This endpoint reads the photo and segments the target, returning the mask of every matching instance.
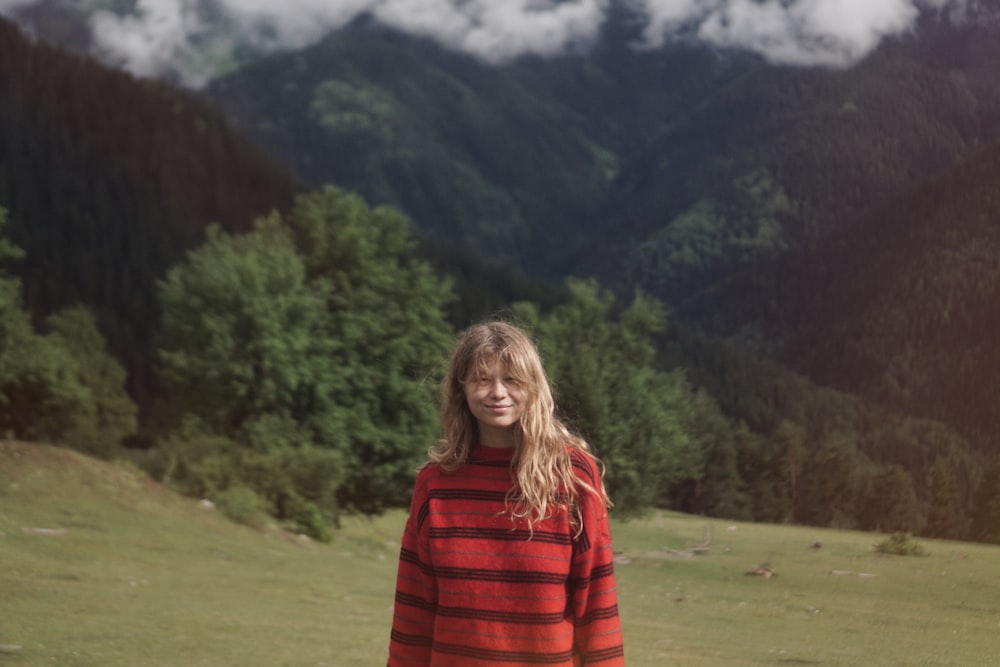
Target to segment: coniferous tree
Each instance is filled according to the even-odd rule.
[[[861,503],[861,527],[868,530],[876,530],[884,532],[919,532],[922,527],[916,496],[911,475],[899,465],[893,464],[885,467],[867,480]]]
[[[985,469],[976,488],[972,521],[970,529],[971,536],[974,540],[989,543],[1000,544],[1000,459],[994,459]]]
[[[953,463],[947,456],[940,456],[929,471],[929,505],[924,533],[931,537],[946,539],[959,539],[965,536],[966,514],[961,498]]]

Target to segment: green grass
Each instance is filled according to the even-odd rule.
[[[404,514],[397,511],[373,520],[349,519],[329,545],[302,542],[277,530],[258,531],[236,525],[157,485],[129,466],[104,464],[63,449],[0,442],[0,666],[319,666],[385,665],[398,544]],[[864,533],[726,522],[665,512],[613,526],[621,561],[617,569],[628,662],[631,667],[674,665],[994,665],[1000,627],[1000,548],[920,539],[928,557],[879,556],[870,547],[882,537]],[[701,541],[709,525],[713,533],[709,554],[687,557],[673,553]],[[743,573],[768,561],[777,575],[768,579]],[[35,528],[64,530],[60,535],[37,534]]]

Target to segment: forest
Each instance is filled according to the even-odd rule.
[[[894,45],[850,81],[844,73],[813,81],[800,72],[778,76],[752,60],[733,58],[708,79],[690,78],[674,124],[636,124],[643,131],[623,137],[597,102],[564,111],[582,96],[567,60],[492,70],[391,33],[364,27],[333,36],[317,48],[345,70],[303,65],[310,52],[249,66],[205,96],[134,77],[25,36],[0,19],[0,310],[0,435],[56,443],[105,458],[126,458],[187,493],[212,499],[236,519],[260,510],[315,538],[327,539],[343,513],[373,514],[406,504],[415,469],[438,434],[436,393],[445,355],[458,332],[471,322],[496,315],[524,325],[537,339],[568,423],[587,438],[607,465],[607,486],[622,517],[659,507],[731,519],[853,528],[1000,543],[1000,466],[991,398],[999,361],[989,345],[996,265],[989,247],[997,205],[989,187],[1000,170],[988,133],[1000,107],[1000,88],[969,80],[954,104],[934,116],[923,103],[866,107],[881,68],[917,73],[920,64]],[[696,152],[695,141],[753,102],[729,82],[747,82],[761,109],[771,85],[819,111],[852,90],[856,106],[912,115],[915,140],[880,158],[914,173],[897,172],[831,141],[846,158],[803,147],[762,156],[748,127],[740,151],[721,154],[725,141],[700,147],[699,161],[683,179],[663,156]],[[463,118],[431,122],[386,82],[367,88],[346,61],[364,45],[392,51],[426,73],[388,68],[402,90],[458,100]],[[327,76],[285,85],[306,95],[238,96],[239,76],[286,76],[288,59]],[[885,197],[846,184],[801,178],[838,159],[867,165],[855,182]],[[914,100],[928,99],[959,80],[934,71],[911,85]],[[334,172],[305,168],[298,143],[275,149],[267,135],[309,144]],[[248,117],[262,99],[290,106],[283,120]],[[817,110],[792,136],[804,143],[827,118]],[[707,61],[705,54],[683,52],[654,71]],[[869,130],[851,120],[858,150],[873,151]],[[229,90],[241,112],[227,115],[220,91]],[[552,148],[532,170],[531,143]],[[708,112],[690,114],[695,97]],[[515,92],[545,85],[547,94]],[[429,75],[427,86],[402,85]],[[523,102],[504,114],[505,99]]]

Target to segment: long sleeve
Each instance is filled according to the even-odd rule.
[[[623,642],[618,611],[616,586],[614,572],[613,549],[607,512],[603,500],[586,493],[581,503],[583,531],[574,541],[574,552],[570,583],[574,621],[574,663],[581,665],[624,666]],[[597,467],[589,457],[578,456],[573,460],[578,476],[600,489]]]
[[[421,517],[427,506],[427,468],[418,477],[415,487],[409,515],[403,533],[399,562],[394,607],[394,615],[390,641],[388,667],[402,666],[417,667],[430,664],[437,604],[437,589],[428,555],[426,539],[421,538]]]

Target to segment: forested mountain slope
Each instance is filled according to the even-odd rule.
[[[996,453],[1000,422],[995,405],[1000,388],[1000,359],[994,337],[1000,322],[1000,201],[1000,144],[995,144],[955,170],[846,224],[817,248],[745,275],[684,304],[678,313],[690,322],[700,322],[704,331],[749,342],[824,385],[834,386],[906,413],[925,416],[949,424],[984,450]]]
[[[315,48],[250,66],[208,89],[245,132],[271,147],[308,180],[345,182],[376,201],[390,201],[408,211],[419,227],[486,254],[508,259],[535,276],[593,275],[625,294],[639,287],[677,308],[676,316],[788,363],[808,377],[918,417],[941,419],[985,445],[1000,427],[986,398],[972,401],[967,392],[992,387],[983,338],[991,328],[990,282],[983,272],[991,247],[988,150],[1000,137],[1000,69],[1000,32],[995,25],[947,25],[927,19],[912,36],[887,41],[867,59],[848,70],[772,67],[751,56],[678,46],[652,51],[632,50],[628,25],[610,23],[601,45],[586,54],[493,67],[414,38],[362,23],[335,33]]]
[[[750,55],[680,45],[642,52],[629,46],[634,37],[627,23],[610,21],[600,44],[587,53],[548,59],[526,58],[506,66],[489,66],[431,43],[362,22],[334,33],[316,47],[250,65],[206,89],[243,131],[271,148],[309,182],[342,182],[373,201],[397,204],[422,228],[488,256],[503,257],[538,275],[595,274],[626,292],[638,285],[673,304],[746,267],[818,241],[842,223],[952,167],[1000,135],[1000,72],[984,63],[1000,61],[1000,33],[996,28],[925,23],[915,35],[888,41],[863,62],[847,70],[773,67]]]
[[[28,39],[13,23],[0,19],[0,194],[0,205],[9,211],[12,240],[27,252],[20,270],[28,303],[39,314],[79,302],[94,308],[113,347],[132,374],[132,388],[141,393],[149,388],[151,341],[157,318],[152,286],[183,251],[202,240],[205,226],[213,221],[230,230],[248,229],[255,216],[289,204],[299,186],[291,173],[245,142],[210,104],[192,94],[104,67],[90,60]]]

